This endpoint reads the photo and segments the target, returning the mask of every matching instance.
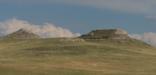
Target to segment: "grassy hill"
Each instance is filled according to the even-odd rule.
[[[67,39],[60,39],[54,38],[52,39],[15,39],[1,39],[0,42],[0,75],[156,75],[156,48],[154,48],[142,42],[135,40],[124,41],[102,40],[89,40]]]

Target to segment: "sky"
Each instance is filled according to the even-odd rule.
[[[45,26],[47,26],[51,25],[50,29],[56,29],[52,31],[45,31],[45,34],[48,34],[52,32],[58,32],[57,37],[61,34],[62,34],[66,33],[71,35],[68,36],[75,36],[75,35],[87,33],[92,30],[99,29],[118,28],[122,28],[128,31],[131,36],[138,39],[143,40],[149,43],[153,42],[152,43],[152,45],[156,45],[156,8],[155,10],[156,4],[156,0],[0,0],[0,28],[1,34],[9,33],[18,29],[21,27],[25,27],[26,22],[28,26],[35,27],[33,26],[38,26],[39,30],[37,31],[43,31]],[[59,32],[55,31],[58,29],[62,30]],[[16,23],[20,24],[23,26],[16,25]]]

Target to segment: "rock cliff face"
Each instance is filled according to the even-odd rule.
[[[40,38],[40,36],[38,36],[38,35],[24,29],[19,29],[19,30],[10,34],[8,34],[8,35],[3,38],[5,38],[18,39],[33,39]]]
[[[103,29],[101,30],[96,30],[92,31],[89,33],[81,36],[80,38],[87,39],[130,39],[130,37],[129,37],[127,32],[125,30],[121,29]]]

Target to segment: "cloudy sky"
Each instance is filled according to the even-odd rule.
[[[11,21],[15,21],[16,18],[17,23],[20,22],[26,21],[28,23],[32,25],[37,25],[42,26],[47,24],[44,23],[47,23],[62,29],[69,30],[68,32],[72,32],[73,35],[79,33],[86,33],[93,29],[112,28],[122,28],[126,30],[131,34],[134,34],[131,36],[141,39],[146,39],[146,41],[155,41],[156,44],[156,0],[0,0],[0,23],[1,29],[0,31],[5,30],[6,33],[7,31],[3,28],[2,27],[10,25]],[[10,22],[8,23],[6,25],[6,22]],[[14,26],[17,24],[13,24]],[[8,29],[10,28],[5,28]]]

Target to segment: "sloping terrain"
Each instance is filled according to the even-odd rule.
[[[122,41],[108,40],[89,40],[67,39],[63,39],[59,39],[6,39],[0,40],[0,75],[156,75],[156,49],[142,42],[135,40]]]
[[[9,39],[7,38],[12,39],[37,39],[41,37],[39,36],[38,35],[31,32],[25,29],[20,29],[10,34],[7,34],[9,35],[2,37],[5,39]]]

